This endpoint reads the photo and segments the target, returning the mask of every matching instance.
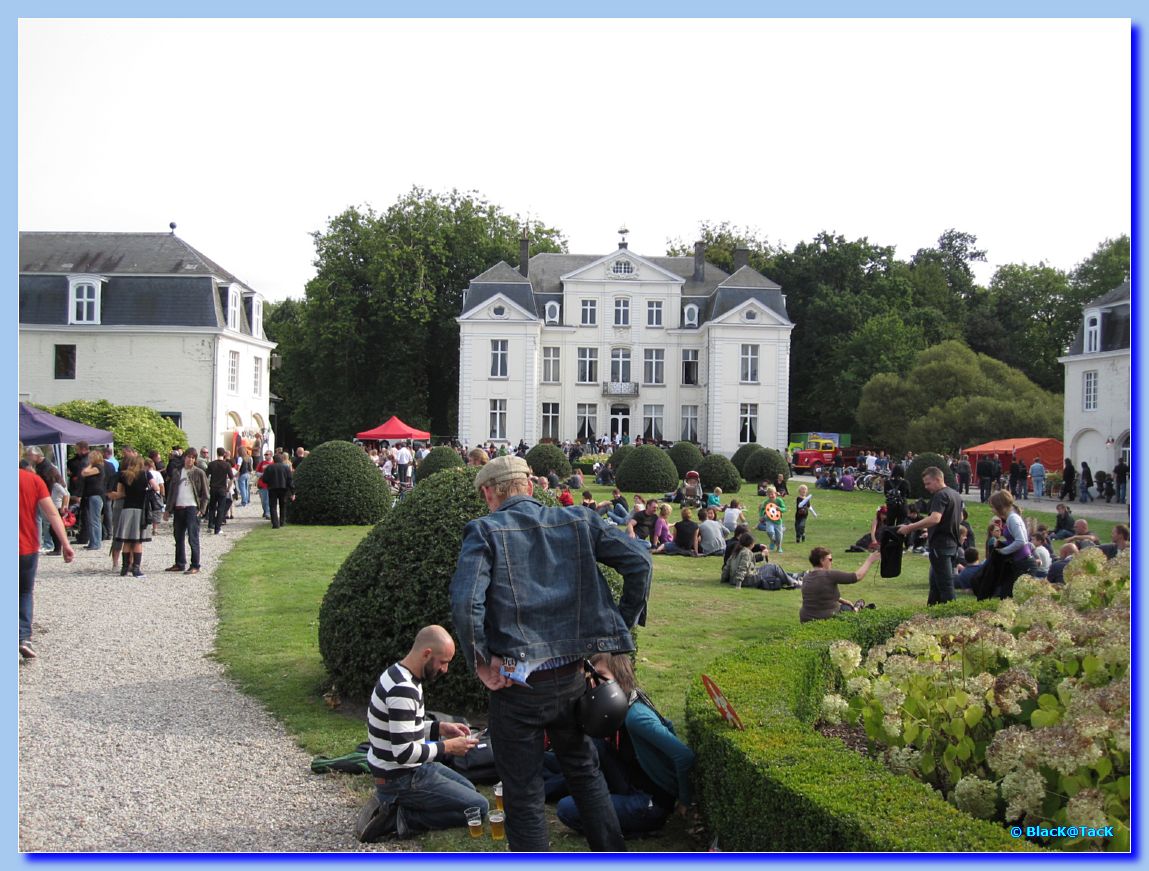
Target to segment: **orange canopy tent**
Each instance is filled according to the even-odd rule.
[[[361,440],[390,441],[408,439],[430,440],[430,432],[415,429],[406,424],[396,416],[392,416],[389,420],[373,429],[357,433],[357,438]]]
[[[984,456],[998,456],[1006,473],[1015,455],[1024,463],[1027,469],[1039,456],[1048,473],[1060,471],[1065,457],[1063,444],[1060,440],[1052,438],[1015,438],[1013,439],[999,439],[965,449],[961,453],[968,455],[973,471],[973,481],[977,482],[976,466],[979,459]]]

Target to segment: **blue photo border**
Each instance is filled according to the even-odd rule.
[[[3,93],[11,130],[5,140],[11,171],[6,175],[8,242],[1,255],[12,284],[17,274],[17,138],[16,134],[18,18],[329,17],[454,18],[458,17],[527,18],[660,17],[707,18],[754,17],[795,18],[980,18],[1114,17],[1132,19],[1132,117],[1133,369],[1132,388],[1133,432],[1140,432],[1144,355],[1136,349],[1145,315],[1136,301],[1144,271],[1139,237],[1143,182],[1141,126],[1144,98],[1140,23],[1131,4],[1100,0],[1094,3],[989,2],[985,0],[931,5],[890,0],[864,5],[836,0],[812,6],[798,2],[751,3],[728,0],[703,4],[678,0],[607,3],[602,0],[544,4],[510,0],[481,4],[458,2],[332,2],[322,5],[290,0],[282,3],[174,3],[161,6],[132,0],[100,3],[19,1],[13,5],[6,43],[10,84]],[[311,865],[372,862],[448,868],[461,860],[480,864],[538,862],[534,855],[494,854],[161,854],[157,855],[49,854],[20,855],[17,851],[17,756],[12,752],[4,765],[9,788],[3,830],[11,863],[45,867],[65,863],[109,863],[160,868],[176,865],[201,865],[214,868],[257,868],[299,863]],[[1132,809],[1133,855],[1053,854],[1030,858],[1010,855],[894,854],[630,854],[600,858],[585,854],[551,854],[545,861],[572,865],[608,862],[637,867],[671,863],[767,863],[776,868],[830,866],[843,863],[914,862],[976,863],[1013,869],[1040,865],[1089,862],[1141,862],[1140,822],[1145,820],[1142,784],[1135,777]],[[1134,759],[1139,758],[1142,695],[1140,627],[1144,626],[1144,597],[1135,594],[1133,620],[1134,703]],[[18,394],[18,341],[10,341],[3,376]],[[1,727],[10,747],[18,750],[17,705],[11,704]],[[10,535],[16,533],[15,500],[10,497],[1,511]],[[1134,590],[1141,577],[1145,554],[1134,547]],[[2,471],[9,494],[16,493],[15,463]],[[12,445],[18,440],[17,406],[10,406]],[[1142,530],[1135,505],[1132,518],[1135,540]],[[7,680],[10,698],[16,697],[16,671]],[[275,779],[268,776],[268,801],[274,801]],[[18,315],[13,318],[10,338],[18,340]],[[17,308],[17,293],[10,292],[11,307]],[[163,764],[161,759],[144,760],[144,764]],[[61,765],[68,754],[61,748]]]

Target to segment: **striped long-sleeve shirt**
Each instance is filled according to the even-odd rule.
[[[428,737],[436,737],[437,723],[426,724],[422,688],[410,671],[397,662],[388,668],[378,679],[370,700],[367,717],[370,746],[367,759],[375,777],[390,774],[436,760],[444,751],[440,741],[429,741]]]

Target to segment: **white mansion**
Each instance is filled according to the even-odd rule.
[[[748,266],[748,252],[736,251],[733,275],[706,261],[703,243],[697,243],[693,257],[638,257],[624,242],[606,256],[539,254],[529,258],[524,238],[518,271],[502,261],[468,283],[460,318],[459,438],[467,444],[596,438],[616,435],[669,441],[690,440],[728,456],[748,441],[783,449],[787,443],[790,334],[792,328],[781,287]]]

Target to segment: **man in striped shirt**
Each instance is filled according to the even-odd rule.
[[[408,654],[381,674],[372,694],[368,710],[369,749],[367,760],[374,776],[379,804],[396,806],[396,833],[401,837],[424,831],[466,825],[465,808],[478,807],[486,814],[489,801],[464,777],[436,760],[445,755],[462,756],[478,743],[466,725],[436,721],[426,722],[422,686],[446,673],[456,648],[450,635],[442,626],[432,625],[420,629]]]

